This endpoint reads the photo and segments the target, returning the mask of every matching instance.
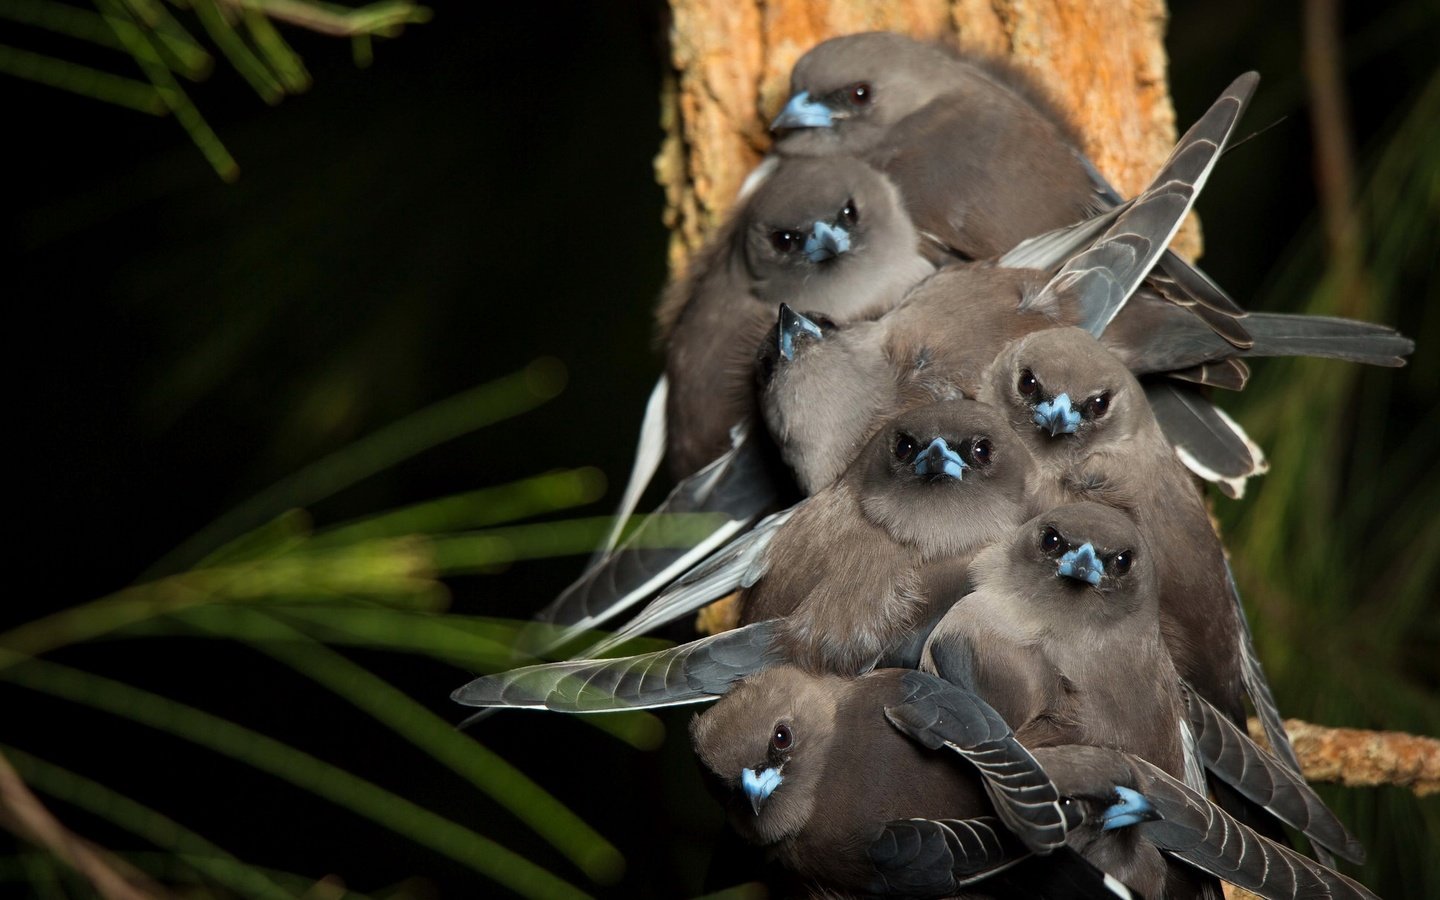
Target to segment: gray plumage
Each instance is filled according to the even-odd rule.
[[[918,407],[884,425],[840,479],[786,513],[772,518],[681,578],[599,649],[611,648],[741,589],[741,624],[785,618],[785,634],[797,659],[819,668],[852,673],[883,660],[894,665],[904,656],[904,645],[922,623],[963,589],[963,573],[970,556],[1029,515],[1028,457],[996,411],[972,401],[958,400]],[[961,478],[917,474],[918,458],[940,438],[965,462]],[[897,452],[904,441],[910,445],[904,457]]]
[[[1242,650],[1236,602],[1230,589],[1223,549],[1193,482],[1166,442],[1138,381],[1117,357],[1080,329],[1064,328],[1032,333],[1004,347],[985,375],[980,396],[1004,411],[1037,463],[1036,487],[1051,503],[1085,498],[1130,512],[1152,548],[1162,633],[1179,673],[1205,697],[1236,721],[1243,721]],[[1037,425],[1040,407],[1056,402],[1063,394],[1075,419],[1070,434]]]
[[[950,266],[920,284],[896,308],[878,318],[810,332],[810,339],[797,343],[793,353],[761,368],[761,403],[766,421],[803,490],[813,491],[830,482],[862,445],[882,416],[918,403],[976,393],[980,376],[998,348],[1019,335],[1058,324],[1077,324],[1101,333],[1115,317],[1145,316],[1148,308],[1172,306],[1167,301],[1125,302],[1155,263],[1184,216],[1231,130],[1254,79],[1242,77],[1184,136],[1147,191],[1125,207],[1056,235],[1031,240],[995,265]]]
[[[922,668],[980,695],[1010,723],[1025,746],[1091,744],[1126,748],[1176,774],[1184,772],[1179,727],[1181,711],[1176,674],[1160,635],[1160,608],[1156,588],[1156,554],[1132,521],[1123,513],[1095,503],[1073,503],[1049,510],[1014,529],[1011,535],[978,554],[969,569],[973,591],[954,604],[935,628],[923,651]]]
[[[741,630],[646,656],[546,664],[479,678],[453,695],[458,702],[476,706],[517,706],[589,711],[697,702],[741,675],[785,659],[814,670],[855,676],[903,653],[914,633],[963,590],[959,577],[970,557],[1029,515],[1027,478],[1032,462],[1007,423],[994,409],[974,401],[958,400],[916,409],[887,424],[839,481],[726,551],[719,562],[705,564],[651,604],[607,648],[644,629],[678,618],[737,587],[743,588]],[[710,662],[718,655],[733,667],[715,675]]]
[[[800,59],[792,72],[790,101],[775,122],[777,152],[783,156],[855,155],[881,168],[899,187],[912,220],[924,235],[965,259],[992,259],[1024,239],[1121,204],[1121,198],[1080,150],[1078,137],[1066,119],[1024,72],[1002,62],[970,57],[895,34],[869,33],[836,38],[816,46]],[[1237,346],[1249,345],[1242,310],[1208,277],[1167,251],[1153,284],[1158,294],[1184,306]],[[1235,97],[1242,108],[1249,92]]]
[[[608,660],[581,660],[533,665],[475,679],[453,692],[450,699],[459,704],[485,709],[502,708],[541,709],[570,713],[594,713],[705,702],[722,695],[744,677],[785,661],[784,648],[778,641],[776,623],[761,623],[652,653]]]
[[[714,707],[692,721],[691,732],[697,755],[716,783],[734,829],[818,889],[924,897],[951,896],[964,885],[985,879],[977,890],[1017,888],[1006,880],[1028,850],[996,816],[997,803],[1039,850],[1048,853],[1062,847],[1070,813],[1058,803],[1058,794],[1002,720],[975,697],[921,673],[887,669],[850,679],[781,666],[744,681]],[[893,729],[883,714],[944,726],[947,736],[926,747]],[[1043,879],[1027,884],[1026,896],[1114,896],[1103,885],[1103,877],[1089,868],[1090,891],[1051,892]],[[1038,861],[1051,866],[1054,880],[1079,862],[1064,853]],[[1026,803],[1017,803],[1010,785],[1026,784]]]
[[[1117,801],[1117,786],[1138,792],[1153,814],[1151,820],[1104,834],[1083,826],[1072,830],[1073,840],[1080,844],[1091,843],[1082,851],[1093,860],[1118,851],[1098,847],[1122,832],[1133,831],[1138,840],[1133,852],[1142,854],[1154,849],[1197,870],[1272,900],[1296,900],[1309,897],[1372,898],[1376,895],[1350,879],[1261,836],[1150,763],[1132,755],[1094,746],[1039,748],[1034,753],[1064,795],[1081,804],[1090,823],[1099,818],[1102,811]],[[1134,884],[1141,892],[1158,896],[1157,885]],[[1167,887],[1173,889],[1175,884],[1173,871]]]
[[[1294,767],[1294,757],[1250,641],[1245,616],[1221,544],[1194,484],[1167,444],[1139,383],[1116,357],[1079,329],[1056,329],[1027,336],[1006,347],[993,363],[980,396],[1006,411],[1037,464],[1034,486],[1040,496],[1055,499],[1092,499],[1131,514],[1150,545],[1157,578],[1161,633],[1179,674],[1234,723],[1245,723],[1245,695],[1249,693],[1280,759]],[[1073,419],[1062,432],[1039,424],[1052,421],[1041,413],[1066,397]],[[1341,853],[1349,853],[1348,843],[1331,834],[1320,839],[1327,847],[1339,841]],[[1211,771],[1224,762],[1214,757],[1205,760]]]
[[[841,320],[897,303],[908,288],[934,270],[918,252],[918,237],[890,183],[863,162],[845,158],[784,161],[736,211],[688,267],[686,275],[667,291],[656,314],[666,353],[668,454],[672,474],[684,478],[728,449],[730,427],[749,420],[752,411],[751,370],[754,350],[783,302]],[[845,233],[844,251],[827,254],[807,245],[819,229],[831,236],[837,228]]]
[[[1365,850],[1296,771],[1273,757],[1201,697],[1182,684],[1181,696],[1191,729],[1208,771],[1234,788],[1242,795],[1316,843],[1357,864],[1365,860]]]

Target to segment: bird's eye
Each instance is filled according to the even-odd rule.
[[[804,242],[804,236],[797,231],[787,230],[779,230],[772,233],[770,238],[772,244],[776,250],[782,253],[791,253],[801,248]]]
[[[1020,394],[1027,397],[1035,394],[1039,388],[1039,383],[1031,370],[1027,368],[1021,370],[1016,387]]]
[[[862,82],[852,85],[848,90],[848,95],[851,103],[858,106],[866,105],[871,101],[873,94],[871,86],[867,83]]]
[[[828,334],[834,332],[838,327],[836,322],[832,319],[824,315],[812,312],[807,312],[803,314],[819,328],[823,334]]]
[[[1111,395],[1108,391],[1096,395],[1088,399],[1084,405],[1084,412],[1088,418],[1094,419],[1098,419],[1102,417],[1107,413],[1110,406]]]
[[[790,728],[786,723],[777,723],[773,730],[771,738],[771,746],[776,751],[783,752],[788,750],[792,746],[793,740],[793,736]]]
[[[969,454],[971,463],[978,467],[987,467],[992,461],[994,449],[990,439],[982,437],[973,441]]]
[[[911,436],[904,434],[900,434],[897,439],[894,448],[894,454],[896,458],[903,462],[909,462],[913,457],[918,447],[917,443]]]
[[[858,223],[859,214],[857,205],[852,198],[847,201],[840,214],[841,219],[847,224],[853,226]]]
[[[1045,526],[1042,530],[1040,538],[1040,547],[1043,552],[1049,555],[1059,551],[1063,545],[1063,539],[1057,529],[1053,526]]]
[[[1126,549],[1119,552],[1114,555],[1111,561],[1116,574],[1122,575],[1130,571],[1133,564],[1134,556],[1134,551]]]

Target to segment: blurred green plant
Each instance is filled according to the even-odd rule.
[[[484,835],[260,731],[109,677],[37,658],[63,647],[102,638],[171,637],[228,640],[249,645],[349,703],[469,782],[569,859],[583,876],[602,885],[619,879],[625,863],[615,846],[516,768],[332,646],[360,647],[431,657],[474,673],[513,666],[519,631],[536,624],[446,613],[445,576],[498,570],[518,560],[588,554],[609,529],[605,516],[513,525],[518,519],[567,510],[597,500],[604,488],[603,475],[590,467],[551,472],[512,483],[425,502],[316,530],[294,504],[309,504],[453,437],[525,412],[557,394],[565,377],[557,362],[542,359],[521,371],[425,409],[289,477],[211,525],[181,550],[199,555],[194,562],[93,601],[64,609],[0,634],[0,681],[122,717],[252,766],[449,857],[524,896],[584,896],[584,892]],[[168,853],[148,861],[166,876],[243,896],[288,896],[297,882],[242,862],[153,809],[22,749],[3,747],[0,752],[33,787],[109,822]],[[637,748],[653,748],[664,734],[656,717],[637,712],[585,720]],[[0,871],[38,890],[56,876],[55,868],[24,852]],[[714,527],[712,518],[679,516],[665,538],[683,546]],[[230,536],[242,521],[284,509],[258,527]]]
[[[1255,483],[1255,496],[1241,503],[1218,501],[1217,511],[1256,634],[1258,648],[1285,714],[1328,725],[1440,734],[1434,648],[1440,640],[1440,479],[1435,478],[1440,451],[1440,409],[1433,405],[1440,367],[1433,340],[1440,332],[1435,296],[1435,236],[1440,225],[1440,79],[1439,72],[1418,90],[1416,100],[1366,165],[1354,212],[1359,227],[1358,262],[1325,255],[1319,227],[1313,228],[1275,273],[1255,308],[1344,315],[1416,328],[1417,352],[1405,370],[1369,370],[1353,365],[1305,359],[1267,362],[1230,406],[1271,458],[1271,471]],[[1440,861],[1433,852],[1440,825],[1440,798],[1420,799],[1404,789],[1349,789],[1321,785],[1323,796],[1368,845],[1367,865],[1344,867],[1382,895],[1413,894],[1416,885],[1440,885]],[[1420,398],[1402,431],[1386,428],[1396,395]]]
[[[181,79],[193,83],[205,80],[214,70],[215,57],[160,0],[93,0],[93,11],[58,0],[0,0],[0,18],[83,45],[75,50],[88,61],[96,50],[125,53],[143,77],[143,81],[84,63],[0,44],[0,72],[151,115],[173,115],[220,177],[229,182],[238,177],[240,167],[183,88]],[[312,0],[170,0],[170,5],[190,13],[216,49],[267,105],[309,88],[312,80],[302,60],[276,27],[276,22],[329,36],[350,38],[356,65],[367,66],[373,58],[372,39],[397,37],[407,25],[428,22],[432,11],[410,0],[381,0],[354,7]]]

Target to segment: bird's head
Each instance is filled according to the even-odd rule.
[[[1068,456],[1133,436],[1148,408],[1141,387],[1122,362],[1081,328],[1058,328],[1033,333],[1008,344],[995,359],[982,386],[981,397],[1004,410],[1012,425],[1038,459],[1058,455]]]
[[[986,404],[963,399],[925,405],[900,415],[881,428],[846,474],[860,498],[865,515],[901,542],[935,554],[949,554],[983,541],[1019,520],[1026,501],[1031,465],[1029,456],[998,411]]]
[[[848,319],[878,303],[897,300],[899,294],[926,271],[917,260],[918,237],[905,212],[897,191],[883,175],[856,158],[784,159],[746,201],[738,237],[744,241],[743,257],[754,296],[768,304],[785,302],[798,309],[813,310]]]
[[[1077,630],[1083,625],[1105,626],[1149,609],[1151,615],[1158,615],[1151,555],[1133,521],[1119,510],[1093,502],[1078,502],[1054,508],[1017,527],[1007,547],[979,564],[977,573],[983,581],[996,576],[1007,581],[1013,595],[1025,597],[1036,615],[1054,629]]]
[[[876,145],[892,125],[929,103],[952,83],[947,73],[957,65],[954,57],[941,48],[893,33],[873,32],[835,38],[819,44],[799,59],[792,71],[790,96],[771,125],[779,151],[790,155],[863,154]]]
[[[691,737],[697,754],[726,805],[736,830],[750,842],[769,846],[796,834],[808,825],[834,732],[837,698],[844,679],[809,674],[794,666],[778,666],[766,670],[741,682],[708,711],[692,720]]]

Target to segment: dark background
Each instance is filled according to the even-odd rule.
[[[10,79],[3,83],[9,179],[4,230],[19,399],[28,412],[7,443],[27,457],[13,472],[22,548],[11,561],[32,583],[6,592],[0,624],[10,625],[120,588],[214,517],[304,464],[412,411],[549,354],[567,365],[569,387],[544,409],[439,447],[314,507],[321,523],[567,466],[596,465],[610,476],[609,507],[627,470],[643,401],[660,364],[651,344],[650,308],[665,276],[661,191],[653,181],[664,48],[661,9],[651,4],[441,4],[434,21],[378,46],[374,66],[356,70],[343,43],[295,34],[316,86],[270,110],[225,66],[192,95],[242,165],[239,183],[223,185],[175,125]],[[472,872],[295,789],[132,724],[0,685],[7,740],[146,800],[246,860],[317,876],[332,872],[370,892],[418,875],[440,897],[491,893]],[[1314,231],[1316,206],[1298,7],[1229,1],[1173,3],[1169,45],[1176,116],[1183,130],[1237,72],[1256,67],[1265,79],[1243,128],[1281,123],[1227,157],[1200,202],[1208,271],[1242,300],[1258,293],[1298,235]],[[504,812],[383,729],[251,652],[215,643],[135,640],[72,648],[54,655],[259,727],[494,837],[582,885],[581,876]],[[639,753],[565,718],[511,714],[486,722],[477,737],[536,778],[621,847],[630,869],[613,896],[675,896],[699,893],[720,821],[689,760],[682,712],[666,716],[670,736],[660,753]],[[1437,32],[1422,3],[1346,5],[1347,86],[1361,158],[1385,136],[1435,75]],[[525,616],[566,584],[582,561],[566,559],[453,583],[455,611]],[[448,718],[447,694],[465,674],[433,662],[352,654]],[[1435,384],[1403,379],[1388,401],[1393,427],[1434,427]],[[1420,896],[1440,888],[1415,862],[1390,860],[1376,877],[1390,894]],[[1420,339],[1421,356],[1434,345],[1423,280],[1392,322]],[[124,846],[126,839],[58,805],[65,821],[103,844]]]

